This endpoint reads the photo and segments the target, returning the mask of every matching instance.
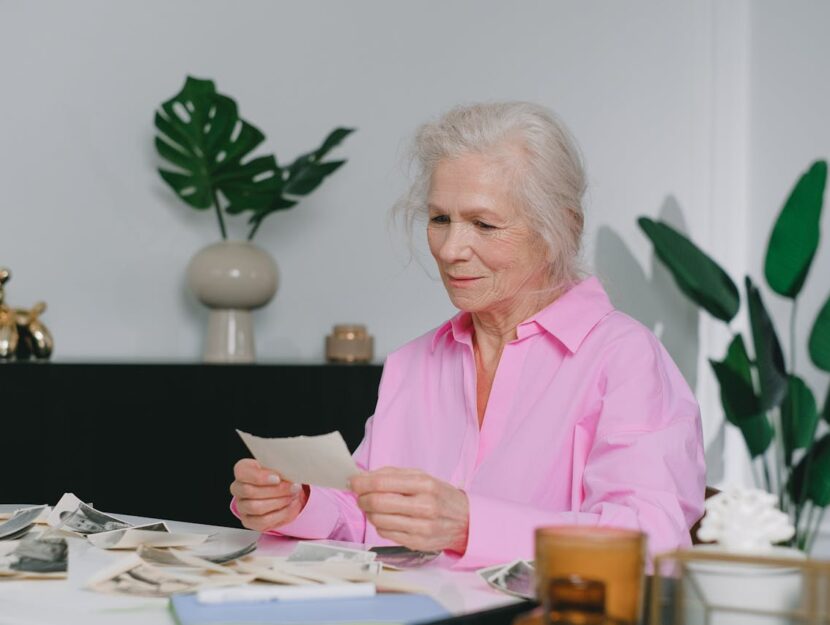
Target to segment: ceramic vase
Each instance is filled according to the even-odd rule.
[[[275,295],[278,285],[278,272],[276,262],[266,251],[247,241],[224,240],[210,245],[197,252],[187,267],[187,279],[189,286],[198,299],[210,309],[205,343],[203,361],[210,363],[251,363],[256,361],[252,311],[266,305]]]
[[[689,625],[702,624],[711,625],[790,625],[792,620],[782,614],[800,609],[804,592],[802,574],[796,563],[805,558],[804,554],[794,549],[776,546],[770,551],[763,554],[776,558],[794,559],[794,567],[715,562],[690,562],[684,586],[684,624]],[[699,546],[694,549],[717,550],[711,546]]]

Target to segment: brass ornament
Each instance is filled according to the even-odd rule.
[[[7,360],[25,360],[30,358],[41,359],[47,359],[51,356],[54,344],[52,335],[39,317],[46,309],[46,302],[38,302],[31,309],[13,308],[5,303],[4,285],[11,278],[11,273],[8,269],[0,268],[0,359]]]

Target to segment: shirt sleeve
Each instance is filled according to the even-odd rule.
[[[553,525],[592,525],[642,530],[647,535],[649,556],[691,545],[689,529],[702,514],[705,488],[705,470],[699,409],[681,374],[657,340],[650,335],[636,346],[621,346],[605,364],[605,373],[600,379],[598,416],[576,426],[574,447],[573,510],[558,512],[468,492],[469,524],[467,550],[454,566],[458,568],[475,568],[520,557],[530,559],[534,558],[534,532],[537,527]]]

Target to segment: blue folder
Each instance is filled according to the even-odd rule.
[[[195,594],[174,595],[170,601],[170,609],[178,625],[225,625],[229,624],[296,625],[395,624],[406,625],[444,618],[451,615],[444,607],[428,596],[412,594],[382,593],[373,597],[300,601],[280,601],[210,604],[199,603]]]

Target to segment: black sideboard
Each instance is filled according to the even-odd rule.
[[[239,524],[228,509],[233,464],[249,454],[234,429],[271,437],[320,434],[339,429],[352,451],[362,439],[365,421],[374,410],[381,371],[380,365],[225,365],[2,363],[0,371],[0,503],[56,503],[62,493],[69,490],[102,510],[222,525]]]

